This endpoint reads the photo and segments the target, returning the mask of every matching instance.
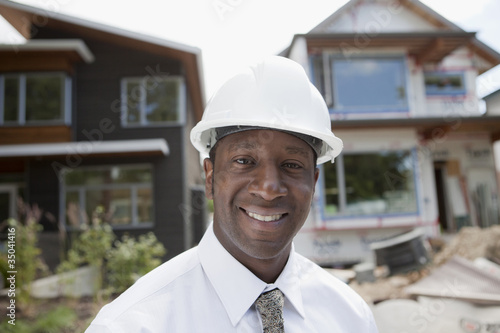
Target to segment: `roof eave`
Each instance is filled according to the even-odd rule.
[[[55,12],[5,0],[0,0],[0,14],[20,33],[27,39],[31,39],[30,31],[32,22],[44,22],[44,26],[48,26],[52,25],[60,29],[70,28],[77,29],[82,29],[108,41],[112,40],[106,37],[114,38],[115,42],[129,44],[129,41],[133,41],[141,49],[161,48],[164,55],[178,60],[182,62],[185,68],[188,87],[192,98],[195,117],[198,121],[201,119],[205,102],[204,85],[202,71],[201,49],[197,47],[192,46],[139,33],[129,31],[100,23],[90,21]]]

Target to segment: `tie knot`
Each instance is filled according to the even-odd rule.
[[[259,312],[261,316],[264,330],[264,333],[279,333],[284,332],[284,322],[283,318],[282,311],[284,304],[284,296],[282,292],[278,289],[274,289],[274,290],[267,292],[261,294],[258,298],[255,303],[256,307]]]

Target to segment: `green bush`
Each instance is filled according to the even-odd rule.
[[[76,269],[84,265],[89,265],[101,268],[115,238],[112,228],[107,224],[96,223],[92,226],[87,228],[76,238],[67,254],[67,258],[63,261],[62,261],[57,270],[60,273]]]
[[[112,286],[114,292],[122,292],[133,284],[137,279],[156,267],[161,264],[161,258],[166,252],[164,246],[160,243],[152,232],[145,235],[140,235],[137,240],[126,235],[120,240],[114,242],[115,247],[109,251],[107,265],[108,279],[110,286]]]
[[[101,223],[101,217],[104,213],[102,207],[98,207],[94,213],[93,223],[76,238],[67,254],[67,258],[60,265],[57,270],[60,273],[70,271],[85,265],[89,265],[97,267],[100,273],[97,289],[105,295],[115,292],[121,292],[128,288],[140,277],[159,265],[162,257],[166,252],[165,248],[152,233],[140,236],[136,239],[125,235],[119,240],[115,240],[115,236],[110,225]]]
[[[31,219],[31,218],[22,223],[14,219],[8,219],[8,226],[15,229],[15,257],[15,269],[21,269],[20,273],[16,275],[16,285],[18,293],[18,298],[20,303],[26,305],[29,303],[30,297],[29,293],[32,281],[36,278],[38,271],[46,271],[47,269],[40,256],[41,252],[37,245],[38,239],[38,233],[43,229],[36,219]]]

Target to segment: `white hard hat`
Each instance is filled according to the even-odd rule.
[[[301,138],[310,137],[321,140],[317,151],[317,164],[332,160],[341,153],[343,142],[332,133],[330,115],[324,100],[319,92],[309,80],[304,70],[298,63],[283,57],[273,56],[245,70],[228,80],[212,97],[206,107],[201,121],[192,129],[190,137],[193,145],[200,153],[207,155],[218,139],[217,129],[237,127],[237,131],[233,129],[228,133],[237,133],[238,129],[267,128],[279,130],[294,134]]]

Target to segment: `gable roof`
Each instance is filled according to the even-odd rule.
[[[488,63],[478,68],[480,73],[490,69],[500,63],[500,53],[485,44],[476,38],[474,32],[467,32],[425,5],[418,0],[401,0],[397,1],[381,0],[351,0],[336,11],[306,34],[299,34],[295,35],[289,47],[282,51],[279,55],[288,56],[298,38],[305,38],[308,47],[339,47],[344,51],[350,52],[349,48],[357,49],[356,42],[360,41],[362,47],[368,47],[365,42],[369,39],[369,47],[403,46],[420,61],[437,62],[458,48],[463,46],[467,47]],[[353,10],[358,6],[365,4],[380,4],[385,2],[390,6],[396,3],[408,10],[422,21],[426,21],[431,28],[420,31],[395,31],[370,33],[369,31],[332,31],[331,27],[345,15]]]
[[[82,19],[67,15],[6,0],[0,0],[0,13],[22,36],[28,40],[32,39],[31,32],[33,27],[38,25],[68,32],[76,32],[89,37],[125,46],[171,58],[178,60],[182,63],[185,70],[187,86],[189,90],[196,119],[201,119],[205,102],[201,53],[199,48],[180,43],[122,29],[103,24]]]
[[[464,30],[457,25],[442,16],[418,0],[401,0],[397,1],[393,1],[393,4],[401,5],[408,9],[421,18],[438,29],[447,30],[454,30],[463,32]],[[310,33],[324,33],[326,28],[339,19],[341,16],[355,8],[356,6],[368,2],[365,0],[350,0],[344,5],[310,31]]]

